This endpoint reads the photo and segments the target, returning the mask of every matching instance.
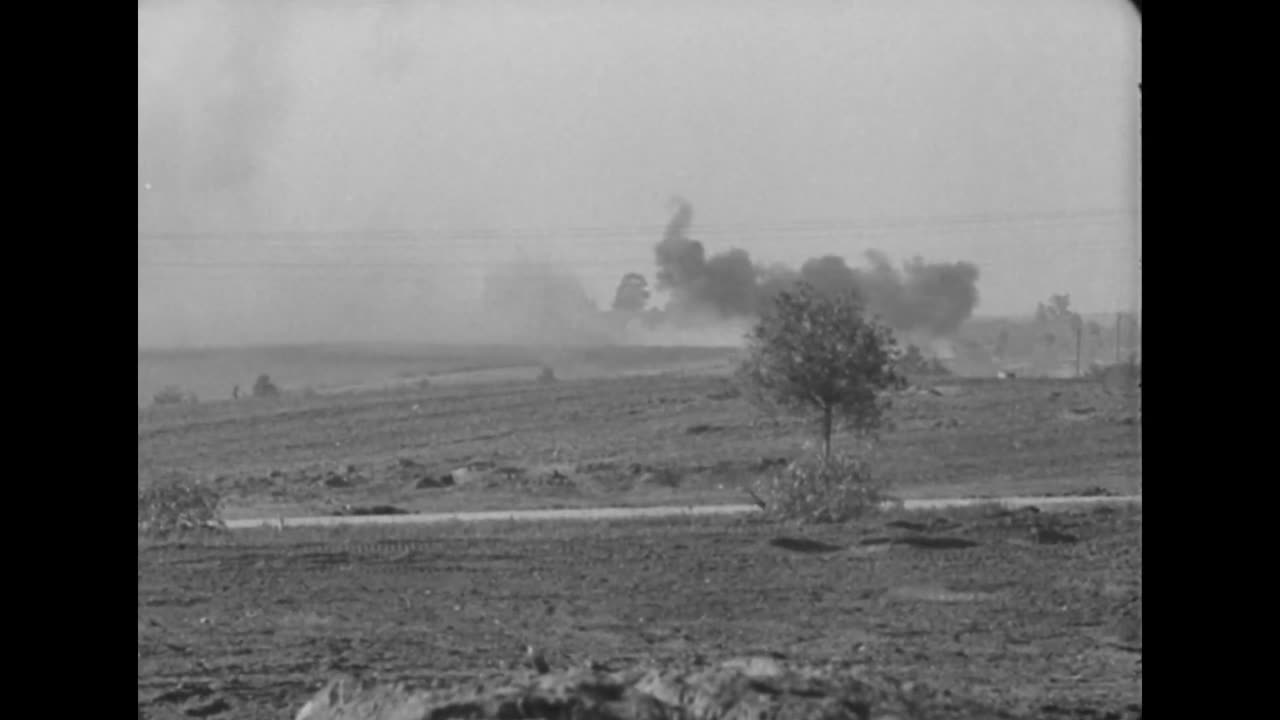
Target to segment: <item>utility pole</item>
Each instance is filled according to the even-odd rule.
[[[1119,364],[1121,360],[1121,320],[1122,314],[1118,312],[1116,315],[1116,363]]]
[[[1083,321],[1080,316],[1076,316],[1075,320],[1076,340],[1076,378],[1081,377],[1082,335],[1083,325]]]

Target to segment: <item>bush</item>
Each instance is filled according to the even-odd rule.
[[[178,386],[170,385],[162,388],[153,395],[153,405],[167,405],[182,404],[186,398],[182,390]]]
[[[868,460],[862,456],[846,453],[833,453],[825,459],[821,454],[811,452],[786,466],[780,473],[760,479],[749,491],[762,507],[766,516],[774,519],[799,521],[809,523],[840,523],[879,511],[887,505],[896,505],[900,502],[887,492],[888,483],[874,477]]]
[[[1136,359],[1130,358],[1129,360],[1116,364],[1108,364],[1092,363],[1085,374],[1085,378],[1102,383],[1111,392],[1132,392],[1141,387],[1141,365]]]
[[[550,366],[543,366],[537,379],[540,383],[553,383],[557,381],[557,378],[553,370]]]
[[[279,395],[279,389],[271,380],[268,375],[264,374],[258,377],[255,382],[252,390],[254,397],[275,397]]]
[[[899,374],[926,375],[951,375],[950,370],[936,357],[925,357],[921,350],[915,345],[909,345],[898,359],[896,369]]]
[[[163,538],[195,532],[225,531],[226,527],[221,517],[222,496],[213,486],[193,480],[183,473],[170,473],[145,488],[138,488],[138,526],[140,535],[152,538]]]

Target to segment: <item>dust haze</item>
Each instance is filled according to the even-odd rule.
[[[1050,290],[1068,292],[1088,312],[1135,308],[1138,301],[1135,158],[1139,22],[1124,2],[928,0],[915,5],[871,0],[856,3],[664,2],[646,4],[518,3],[145,2],[139,4],[139,346],[233,345],[324,341],[733,344],[768,294],[800,278],[826,289],[856,287],[885,321],[903,332],[946,337],[974,313],[1025,313]]]

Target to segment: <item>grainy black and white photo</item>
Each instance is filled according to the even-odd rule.
[[[138,7],[138,720],[672,719],[795,718],[834,720],[1141,719],[1142,705],[1141,3],[1120,0],[140,0]]]

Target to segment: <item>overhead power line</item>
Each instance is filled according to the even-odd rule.
[[[416,271],[423,268],[436,268],[457,270],[480,269],[489,269],[502,266],[504,261],[483,261],[462,259],[448,260],[430,260],[408,259],[392,262],[374,262],[333,260],[328,262],[266,259],[260,261],[184,260],[161,260],[145,259],[138,262],[138,268],[157,268],[211,270],[327,270],[350,272],[375,271]],[[557,266],[575,269],[617,270],[634,266],[634,261],[629,259],[590,262],[555,260]],[[1115,242],[1093,239],[1073,242],[1074,247],[1115,248]]]
[[[330,230],[184,231],[138,231],[139,242],[153,245],[196,245],[212,242],[241,241],[264,245],[323,247],[327,245],[344,247],[357,242],[366,246],[411,246],[427,241],[475,244],[484,241],[582,240],[596,246],[603,244],[633,244],[640,237],[660,239],[665,225],[488,230],[402,229]],[[835,220],[772,224],[749,224],[729,225],[695,224],[688,234],[694,239],[730,239],[722,236],[734,236],[744,239],[817,239],[837,235],[900,233],[911,232],[946,233],[997,227],[1082,225],[1122,223],[1138,217],[1135,210],[1106,209],[1011,215],[961,215],[855,221]]]

